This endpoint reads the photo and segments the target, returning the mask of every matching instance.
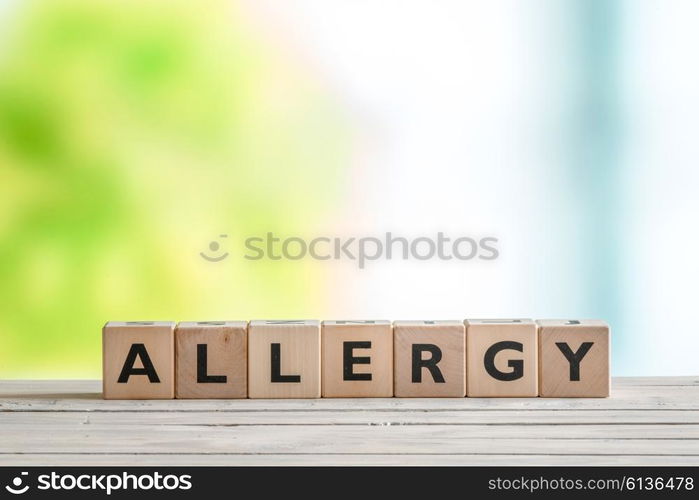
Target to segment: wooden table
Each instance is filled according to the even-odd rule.
[[[278,465],[381,464],[398,465],[463,464],[638,465],[699,465],[699,377],[667,378],[616,378],[610,399],[384,399],[102,401],[99,381],[0,381],[0,465]]]

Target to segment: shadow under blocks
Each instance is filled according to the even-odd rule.
[[[513,319],[426,320],[422,321],[355,320],[275,320],[186,322],[150,321],[108,322],[103,329],[103,398],[108,399],[229,399],[252,398],[275,399],[354,398],[442,398],[491,397],[604,398],[610,395],[610,327],[602,320]]]

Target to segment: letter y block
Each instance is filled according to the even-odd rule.
[[[539,364],[540,397],[608,397],[610,390],[610,328],[605,322],[597,320],[539,320]]]

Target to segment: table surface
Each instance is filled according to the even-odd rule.
[[[108,401],[101,399],[100,381],[0,381],[0,465],[594,465],[699,465],[699,377],[615,378],[610,399],[396,399],[231,400]]]

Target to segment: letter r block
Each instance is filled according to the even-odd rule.
[[[176,357],[176,398],[185,399],[234,399],[247,397],[247,321],[206,321],[204,322],[180,322],[175,329]]]
[[[174,399],[175,384],[174,335],[175,322],[166,322],[146,321],[142,322],[108,322],[103,329],[103,399]]]
[[[540,397],[608,397],[610,390],[610,328],[605,322],[597,320],[537,320],[539,328],[539,371]]]
[[[248,329],[248,398],[319,398],[321,394],[320,359],[320,322],[315,320],[255,320],[250,322]]]
[[[332,398],[393,397],[393,334],[391,322],[383,320],[351,320],[349,321],[324,321],[322,325],[322,351],[323,397]]]
[[[467,364],[467,396],[472,397],[538,397],[537,324],[529,319],[481,319],[479,320],[466,320]]]
[[[465,330],[463,321],[394,321],[394,392],[396,397],[464,397],[466,393],[465,362]]]

